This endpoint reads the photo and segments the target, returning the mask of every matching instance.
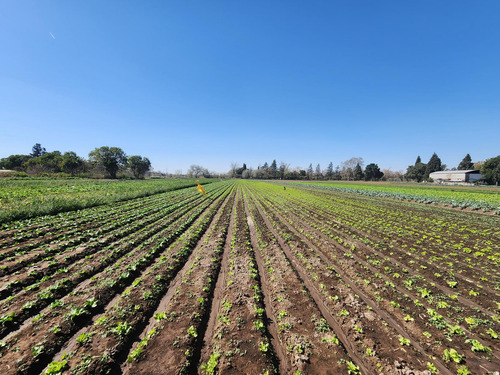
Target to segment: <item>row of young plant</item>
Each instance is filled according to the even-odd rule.
[[[360,287],[369,290],[369,285],[375,286],[371,292],[376,296],[377,302],[387,310],[397,317],[402,322],[417,322],[425,324],[430,324],[423,317],[425,312],[430,315],[429,321],[439,320],[441,326],[448,329],[443,335],[437,334],[431,330],[427,329],[419,339],[426,341],[428,345],[432,345],[431,336],[436,344],[436,349],[438,353],[442,350],[442,341],[445,337],[449,341],[453,341],[451,335],[458,334],[465,336],[465,342],[472,342],[474,350],[479,351],[479,347],[486,352],[490,352],[489,348],[483,345],[484,340],[479,341],[471,338],[471,334],[467,329],[456,324],[457,322],[450,323],[450,320],[436,313],[437,308],[451,308],[448,310],[439,310],[446,311],[449,317],[456,311],[461,311],[461,307],[451,306],[442,300],[447,296],[435,294],[429,289],[418,285],[418,282],[424,279],[420,274],[416,278],[412,277],[407,281],[403,280],[403,284],[412,291],[412,286],[416,284],[415,289],[420,292],[418,295],[410,294],[387,276],[380,273],[380,269],[368,266],[366,262],[359,261],[353,249],[351,244],[349,248],[345,248],[351,252],[346,253],[347,261],[338,260],[340,264],[345,263],[345,267],[357,271],[353,277],[354,282]],[[402,306],[413,306],[413,302],[422,309],[409,308],[409,314],[402,307],[400,312],[398,309]],[[436,310],[429,307],[428,301],[434,301],[438,307],[432,305]],[[354,258],[358,264],[354,268],[350,258]],[[380,284],[385,282],[385,286],[378,290]],[[496,336],[495,332],[490,328],[487,330]],[[479,319],[471,319],[476,322],[485,322]],[[394,273],[395,277],[400,278],[399,273]],[[371,260],[378,265],[379,260]],[[390,271],[389,267],[385,266],[385,270]],[[332,254],[333,259],[339,255]],[[371,276],[365,276],[368,271]],[[467,349],[470,345],[463,345]],[[376,278],[370,277],[374,274]],[[425,336],[428,340],[422,339]],[[405,268],[402,273],[404,276]],[[422,301],[418,300],[422,297]]]
[[[27,272],[14,282],[8,283],[2,290],[13,293],[0,303],[0,321],[2,325],[0,329],[2,335],[12,330],[26,318],[33,315],[52,302],[70,291],[78,284],[102,270],[106,266],[131,250],[136,244],[146,240],[158,232],[173,224],[181,225],[188,216],[190,211],[196,207],[196,200],[190,206],[183,202],[168,205],[166,209],[151,217],[139,218],[133,225],[125,226],[129,223],[125,220],[119,231],[113,236],[106,238],[99,238],[94,241],[87,242],[84,250],[78,252],[76,257],[68,257],[55,262],[53,258],[37,265],[37,271]],[[17,294],[16,289],[22,286],[23,290]]]
[[[61,212],[71,211],[138,198],[189,187],[196,186],[196,181],[192,179],[169,179],[138,181],[111,181],[89,180],[27,180],[1,179],[0,184],[0,223],[8,223],[15,220],[32,218],[43,215],[51,215]],[[210,184],[212,180],[202,180],[202,184]]]
[[[439,187],[440,188],[419,187],[399,185],[377,185],[371,184],[367,185],[353,184],[346,186],[346,184],[325,183],[307,184],[302,183],[286,182],[289,184],[307,186],[317,189],[324,189],[336,191],[344,193],[352,193],[364,195],[372,197],[413,201],[426,204],[443,204],[455,208],[469,208],[473,210],[493,211],[496,214],[500,215],[500,193],[496,192],[486,191],[480,187],[476,187],[468,189],[458,189]]]
[[[313,206],[315,215],[326,211],[326,221],[333,226],[341,225],[348,235],[355,238],[360,232],[365,242],[367,235],[377,238],[377,247],[391,248],[396,246],[406,251],[395,254],[406,260],[408,251],[415,257],[420,257],[440,268],[447,268],[453,276],[451,281],[472,279],[477,286],[484,289],[500,290],[499,277],[494,271],[500,260],[500,255],[494,244],[500,242],[500,231],[493,230],[499,223],[498,218],[489,216],[479,215],[472,220],[470,215],[452,218],[446,216],[446,210],[431,209],[413,206],[402,209],[396,205],[381,205],[379,201],[371,199],[356,199],[355,197],[336,194],[314,194],[298,190],[296,196],[302,206],[309,207]],[[328,220],[333,211],[335,215],[335,222]]]
[[[166,197],[151,204],[146,201],[144,205],[125,210],[108,206],[109,217],[98,218],[91,224],[83,225],[79,228],[71,229],[58,235],[49,236],[45,234],[40,237],[4,250],[9,256],[3,259],[0,271],[0,275],[10,274],[28,266],[38,268],[38,263],[49,261],[59,267],[63,267],[59,262],[62,258],[78,256],[76,253],[92,249],[88,246],[93,243],[101,246],[123,236],[123,230],[132,226],[137,230],[163,216],[175,206],[179,206],[177,202],[181,200],[188,204],[196,199],[192,194],[181,196],[177,195]],[[71,259],[66,259],[66,263],[71,263]],[[80,218],[86,214],[78,214]],[[78,223],[78,216],[74,219]]]
[[[425,281],[429,278],[413,271],[411,264],[415,265],[415,261],[411,257],[409,270],[403,265],[397,264],[397,272],[393,269],[394,265],[390,262],[391,258],[373,249],[355,246],[351,236],[347,241],[345,234],[334,230],[330,230],[330,226],[324,223],[328,220],[328,216],[318,217],[317,210],[309,215],[305,214],[304,207],[300,207],[294,214],[298,217],[291,219],[291,212],[287,213],[289,222],[296,220],[302,223],[308,223],[309,227],[302,225],[301,229],[306,232],[311,240],[324,245],[326,241],[331,243],[331,248],[340,243],[342,247],[331,253],[331,257],[348,272],[352,268],[353,280],[357,280],[359,286],[368,289],[385,281],[385,286],[381,288],[382,292],[377,287],[370,292],[376,295],[377,302],[381,302],[387,299],[390,303],[385,302],[389,311],[412,302],[421,307],[421,311],[409,309],[417,318],[422,317],[422,313],[427,313],[430,321],[438,320],[443,322],[448,330],[442,339],[451,340],[450,335],[464,336],[463,348],[469,348],[472,342],[472,350],[477,351],[482,347],[488,355],[491,351],[484,343],[485,339],[496,340],[498,337],[495,330],[490,326],[496,321],[489,315],[478,317],[482,313],[468,304],[457,303],[457,295],[451,294],[452,298],[446,302],[442,300],[449,298],[436,288],[434,283]],[[448,316],[457,317],[456,312],[462,312],[461,316],[469,314],[469,318],[464,319],[475,323],[466,328],[460,326],[461,320],[453,321],[435,312],[438,308],[447,309]],[[402,312],[399,316],[401,321],[414,322],[415,318]],[[483,323],[488,327],[474,333],[470,332],[471,326],[474,328]],[[413,288],[418,292],[418,298],[413,294],[413,299],[408,296]],[[285,205],[292,211],[295,206],[289,202]],[[283,207],[286,203],[280,200],[276,206]],[[400,288],[402,279],[406,289]],[[357,270],[352,264],[357,261]],[[383,295],[383,291],[388,291],[389,295]],[[403,279],[411,274],[408,281]],[[421,324],[430,324],[425,321]],[[329,212],[331,218],[333,212]],[[422,298],[423,303],[418,300]],[[365,256],[368,262],[364,260]],[[456,350],[452,348],[448,350]]]
[[[213,306],[216,319],[205,338],[206,345],[201,354],[201,372],[206,374],[223,373],[229,371],[235,371],[239,373],[264,374],[275,374],[278,370],[274,348],[270,341],[270,336],[266,326],[266,316],[259,273],[256,264],[254,250],[251,245],[250,235],[243,203],[242,193],[239,189],[235,204],[234,223],[232,228],[229,247],[224,250],[228,252],[226,272],[222,273],[220,304]]]
[[[259,207],[275,229],[276,234],[282,238],[284,244],[290,248],[291,256],[291,261],[297,271],[303,272],[305,276],[304,280],[310,284],[312,289],[321,299],[320,303],[326,306],[328,314],[333,318],[332,323],[337,322],[340,330],[339,334],[344,336],[343,344],[347,347],[352,358],[357,358],[356,365],[360,368],[351,370],[353,374],[361,368],[366,373],[397,373],[396,362],[402,363],[405,371],[425,370],[428,359],[418,342],[411,339],[404,330],[390,315],[385,313],[373,300],[354,284],[350,277],[337,264],[327,257],[298,230],[288,222],[282,211],[284,206],[277,209],[271,206],[266,198],[271,196],[270,192],[265,190],[260,191],[253,185],[252,190],[257,195]],[[401,345],[401,339],[405,344],[405,350],[400,352],[393,351]],[[435,366],[430,361],[428,365]],[[444,366],[440,367],[445,370]]]
[[[204,335],[206,331],[227,237],[236,193],[233,189],[214,220],[214,224],[208,230],[174,281],[170,284],[169,289],[149,323],[129,351],[126,364],[121,366],[123,374],[140,374],[147,373],[153,367],[159,372],[168,372],[174,374],[193,374],[198,370]],[[203,368],[207,367],[206,363]]]
[[[87,324],[89,317],[95,315],[98,310],[102,311],[117,293],[123,291],[135,278],[155,261],[165,249],[187,230],[215,199],[223,193],[224,189],[213,194],[209,192],[207,198],[200,204],[185,210],[183,214],[172,220],[167,217],[155,232],[145,237],[141,237],[141,231],[137,232],[137,236],[125,237],[121,246],[113,246],[102,252],[92,260],[86,260],[81,264],[82,269],[71,272],[68,279],[58,281],[52,291],[62,287],[71,281],[72,276],[78,278],[71,287],[72,292],[67,295],[68,290],[60,296],[18,331],[6,337],[2,343],[0,362],[8,363],[10,357],[18,360],[17,373],[34,373],[55,354],[74,333]]]
[[[183,189],[177,189],[173,191],[144,198],[137,198],[124,201],[111,203],[103,206],[94,207],[79,211],[79,210],[50,215],[40,216],[28,219],[13,221],[2,225],[2,230],[0,237],[4,240],[9,238],[17,241],[21,241],[30,237],[38,237],[42,235],[51,235],[62,232],[64,230],[91,223],[90,219],[94,216],[99,219],[105,218],[104,214],[110,210],[109,207],[113,207],[113,210],[124,210],[125,212],[131,209],[139,207],[141,204],[145,205],[152,204],[163,196],[167,196],[189,191],[188,187]],[[53,226],[57,223],[57,227]]]
[[[440,274],[436,272],[431,272],[433,267],[432,261],[425,266],[421,266],[420,272],[424,272],[429,274],[427,278],[433,278],[437,281],[439,281]],[[325,223],[330,226],[332,223],[328,221],[328,216],[326,215],[322,218],[318,218],[318,210],[316,209],[314,213],[318,222],[322,224]],[[458,282],[448,282],[447,288],[449,293],[455,292],[458,290],[451,290],[450,287],[458,288],[457,287]],[[403,255],[399,255],[400,260],[408,262],[408,254],[403,251]],[[365,241],[365,243],[374,245],[377,249],[379,244],[373,242],[369,240],[370,241]],[[471,292],[467,289],[465,294],[468,297],[474,295],[478,293],[468,293]],[[391,258],[397,256],[397,251],[391,254]],[[415,262],[413,261],[409,265],[411,270],[413,264],[415,267]],[[497,306],[492,306],[492,311],[499,307]],[[356,238],[356,236],[351,233],[351,238]],[[489,268],[494,268],[491,264]],[[485,287],[481,289],[488,289],[488,287]],[[392,245],[390,250],[392,251],[393,245]],[[361,236],[358,240],[362,240]],[[334,222],[334,228],[336,226]],[[459,273],[457,276],[461,276]],[[469,279],[468,282],[472,282]],[[331,212],[329,216],[331,217]],[[461,298],[459,295],[459,299]],[[405,245],[402,246],[405,247]]]
[[[50,236],[56,233],[60,233],[68,227],[74,228],[94,222],[88,220],[93,216],[97,215],[97,219],[102,219],[104,214],[109,213],[109,207],[113,207],[112,211],[121,208],[126,211],[135,207],[141,204],[146,205],[150,204],[165,196],[192,191],[196,185],[194,182],[187,185],[171,186],[172,190],[165,193],[152,194],[147,197],[133,198],[116,202],[110,202],[107,205],[90,208],[80,211],[76,210],[52,215],[38,216],[27,219],[7,222],[1,225],[0,236],[0,246],[4,246],[6,240],[17,242],[34,237],[39,237],[42,235]],[[79,215],[81,211],[85,214],[83,216]],[[52,225],[58,223],[58,226]]]
[[[152,316],[174,277],[184,266],[191,253],[211,223],[218,210],[224,202],[228,193],[227,189],[222,195],[218,196],[210,206],[205,207],[197,219],[191,222],[182,235],[162,252],[160,256],[153,265],[142,272],[121,294],[112,305],[106,307],[104,314],[100,316],[76,338],[78,345],[74,351],[63,354],[61,360],[66,362],[67,369],[83,369],[86,373],[99,374],[118,370],[121,364],[120,357],[129,352],[134,337],[139,334]]]
[[[0,267],[3,274],[11,273],[16,270],[8,267],[9,263],[15,264],[20,263],[27,265],[34,263],[41,257],[45,259],[67,248],[78,248],[79,244],[91,242],[95,243],[102,242],[104,238],[119,236],[119,232],[127,225],[134,225],[141,218],[145,218],[149,215],[156,217],[163,210],[167,210],[171,206],[183,201],[188,202],[199,199],[199,195],[193,195],[193,191],[186,190],[178,192],[169,193],[151,198],[145,198],[142,205],[140,201],[121,205],[113,205],[71,213],[71,216],[61,219],[57,217],[47,217],[45,230],[35,238],[30,238],[16,245],[4,247],[1,252],[5,256]],[[30,226],[26,225],[26,231],[30,230]]]
[[[253,228],[251,232],[252,244],[256,252],[256,257],[260,273],[265,285],[266,306],[273,323],[276,327],[275,331],[277,346],[276,350],[280,359],[280,373],[289,373],[300,374],[307,373],[314,374],[327,372],[355,374],[359,372],[359,366],[355,365],[341,342],[327,321],[299,275],[290,262],[278,239],[272,233],[258,209],[250,192],[246,188],[245,195],[246,211]]]
[[[414,261],[420,261],[420,271],[427,273],[427,277],[444,286],[455,289],[447,292],[465,296],[490,309],[493,314],[498,308],[495,299],[500,286],[498,276],[494,270],[498,261],[498,253],[494,252],[494,243],[496,235],[490,227],[490,220],[499,220],[494,217],[482,223],[483,227],[477,226],[483,217],[476,218],[476,227],[471,227],[466,224],[471,220],[469,216],[463,220],[456,218],[454,224],[460,223],[461,230],[450,231],[447,219],[442,218],[436,210],[412,211],[405,214],[405,209],[395,207],[390,210],[384,208],[380,210],[369,202],[363,202],[363,206],[357,205],[357,210],[347,209],[351,204],[344,202],[339,206],[331,207],[331,199],[326,198],[315,207],[314,215],[318,215],[327,208],[323,218],[318,220],[334,227],[341,227],[349,236],[371,246],[390,254],[390,257],[404,263],[411,268],[415,267]],[[332,212],[335,212],[335,223],[328,219],[332,217]],[[346,212],[350,219],[339,219]],[[470,257],[471,249],[475,249],[473,261]],[[391,211],[400,212],[395,216]],[[445,268],[449,272],[441,272]],[[438,218],[431,218],[434,214]]]

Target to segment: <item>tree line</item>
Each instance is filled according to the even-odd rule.
[[[314,169],[312,162],[307,169],[296,168],[291,169],[289,164],[282,162],[278,165],[275,159],[269,165],[266,161],[262,166],[260,164],[257,169],[247,168],[245,162],[241,168],[233,163],[229,172],[229,177],[238,178],[271,179],[304,180],[350,180],[357,181],[361,180],[370,181],[378,181],[384,178],[394,178],[398,179],[402,178],[402,174],[387,171],[387,176],[380,169],[378,165],[374,163],[370,163],[363,168],[364,164],[363,158],[355,157],[341,163],[335,167],[331,161],[324,171],[318,163]]]
[[[381,180],[394,181],[412,181],[417,182],[430,181],[429,175],[433,172],[447,170],[447,165],[443,164],[437,154],[433,153],[428,163],[423,163],[419,155],[414,165],[408,166],[405,174],[387,169],[381,170],[376,163],[371,163],[365,166],[362,157],[353,157],[334,167],[332,161],[324,171],[318,163],[314,169],[312,162],[305,170],[299,167],[291,169],[289,164],[285,162],[278,163],[274,159],[270,165],[266,162],[255,169],[247,167],[245,163],[240,167],[236,163],[232,163],[228,176],[234,178],[305,180],[318,180],[377,181]],[[500,184],[500,156],[488,159],[486,161],[473,163],[470,154],[467,154],[456,168],[450,170],[479,170],[484,176],[482,181],[491,184]]]
[[[11,155],[5,158],[0,159],[0,169],[11,170],[36,176],[57,175],[66,175],[84,177],[100,177],[117,178],[117,173],[122,172],[122,177],[131,177],[142,179],[151,168],[151,164],[148,158],[137,155],[129,156],[119,147],[114,147],[102,146],[91,151],[88,155],[88,159],[84,159],[71,151],[63,153],[57,151],[47,152],[45,148],[38,143],[33,146],[31,154],[21,154]]]

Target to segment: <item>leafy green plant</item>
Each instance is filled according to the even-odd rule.
[[[486,330],[486,334],[487,333],[494,339],[498,339],[499,337],[498,333],[496,332],[491,328],[490,328]]]
[[[11,312],[10,314],[5,314],[0,317],[0,323],[4,326],[13,321],[13,320],[15,316],[15,312]]]
[[[492,350],[488,347],[483,345],[477,340],[469,340],[471,339],[465,341],[472,344],[471,350],[474,352],[484,352],[489,354]]]
[[[262,332],[265,332],[265,327],[264,323],[260,320],[257,320],[253,322],[254,325],[256,329]]]
[[[361,372],[358,365],[357,367],[353,362],[349,361],[346,361],[346,362],[348,369],[348,374],[357,375],[361,375]]]
[[[427,362],[427,366],[432,374],[438,374],[438,372],[437,368],[433,363],[429,362]]]
[[[130,333],[131,327],[129,323],[125,322],[118,322],[117,326],[110,331],[120,336],[126,336]]]
[[[210,357],[207,363],[201,365],[201,371],[206,374],[208,375],[212,375],[214,374],[218,364],[218,361],[221,355],[222,354],[217,351],[217,347],[216,346],[215,350]]]
[[[49,364],[46,371],[45,371],[44,375],[62,375],[63,371],[67,369],[68,367],[67,362],[68,361],[65,360],[61,361],[54,361]]]
[[[195,338],[199,335],[198,334],[196,330],[193,325],[192,325],[188,328],[187,333],[190,335]]]
[[[259,346],[259,350],[262,352],[267,352],[269,349],[269,343],[267,342],[260,342]]]
[[[93,335],[83,332],[76,340],[78,343],[83,344],[87,343],[91,340],[92,336]]]
[[[127,358],[127,362],[132,362],[141,356],[141,355],[144,351],[144,349],[143,349],[147,344],[150,338],[152,338],[157,333],[157,329],[153,328],[152,330],[147,333],[146,337],[143,338],[135,349],[131,351],[130,355]]]
[[[472,375],[472,371],[471,373],[466,366],[467,365],[461,365],[457,370],[457,374],[460,375]]]
[[[331,329],[327,322],[324,318],[321,318],[321,319],[315,322],[315,330],[319,332],[327,332],[331,330]]]
[[[452,349],[445,349],[443,355],[443,360],[447,362],[453,361],[453,362],[457,363],[457,364],[461,362],[463,358],[463,355],[460,355],[455,349],[451,348]]]
[[[40,345],[33,346],[31,349],[33,356],[36,357],[43,353],[45,348],[43,344],[38,344]]]
[[[453,281],[447,281],[448,286],[451,288],[455,288],[458,283],[459,282]]]
[[[335,334],[330,335],[332,336],[322,337],[322,342],[332,343],[338,345],[340,345],[340,341],[339,340]]]
[[[401,347],[402,346],[410,346],[411,342],[410,340],[401,336],[398,337]]]

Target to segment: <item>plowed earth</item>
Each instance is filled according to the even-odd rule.
[[[192,188],[39,219],[6,224],[0,233],[0,367],[2,374],[416,374],[492,374],[500,369],[499,276],[500,218],[489,215],[331,191],[248,181],[229,181],[207,184],[205,197]]]

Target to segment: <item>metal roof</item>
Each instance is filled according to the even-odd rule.
[[[478,173],[481,171],[477,170],[449,170],[447,171],[437,171],[430,173],[433,174],[456,174],[473,173]]]

